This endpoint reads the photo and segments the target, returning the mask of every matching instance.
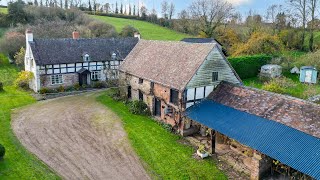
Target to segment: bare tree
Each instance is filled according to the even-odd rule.
[[[174,6],[173,2],[171,2],[169,8],[168,12],[169,16],[170,21],[171,20],[175,12],[175,4]]]
[[[187,11],[186,10],[182,10],[178,15],[179,20],[178,23],[181,27],[181,28],[184,33],[188,33],[189,32],[190,22],[190,17]]]
[[[313,49],[314,39],[315,22],[316,17],[315,16],[316,7],[317,9],[318,0],[308,0],[308,7],[311,13],[310,31],[309,48],[310,52],[311,51],[315,50]]]
[[[220,26],[231,14],[233,9],[232,4],[224,0],[194,0],[191,5],[189,9],[190,9],[190,13],[194,19],[200,22],[200,30],[205,33],[206,37],[212,37],[216,28]]]
[[[306,26],[308,13],[307,10],[307,0],[289,0],[289,4],[295,11],[294,15],[298,17],[299,18],[302,25],[302,32],[301,43],[301,49],[303,49],[303,45],[305,40],[306,32]]]
[[[68,9],[68,0],[65,0],[64,7],[65,5],[65,9]]]
[[[277,26],[276,24],[278,15],[282,12],[282,6],[280,5],[273,4],[268,7],[267,12],[266,18],[268,21],[272,23],[273,33],[277,32],[276,31]]]
[[[169,14],[168,16],[169,5],[167,1],[165,0],[164,0],[161,5],[162,9],[162,17],[166,19],[168,19],[168,18]]]

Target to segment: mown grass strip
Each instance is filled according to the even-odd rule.
[[[192,157],[192,155],[195,151],[193,147],[184,145],[178,142],[181,137],[165,130],[160,124],[148,117],[131,114],[126,106],[121,102],[114,101],[114,100],[106,94],[97,98],[97,100],[115,112],[123,121],[124,126],[132,145],[138,155],[146,165],[146,169],[156,178],[167,179],[216,179],[220,180],[227,179],[226,175],[218,169],[215,162],[211,159],[201,160],[197,160]]]

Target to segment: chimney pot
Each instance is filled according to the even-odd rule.
[[[72,34],[74,40],[75,39],[79,39],[80,37],[80,33],[79,32],[75,30]]]
[[[134,37],[139,39],[140,41],[141,37],[141,34],[139,32],[135,32],[134,35]]]

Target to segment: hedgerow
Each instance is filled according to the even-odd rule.
[[[266,55],[255,55],[253,56],[246,56],[234,57],[228,58],[229,61],[233,67],[240,77],[241,79],[245,79],[255,77],[257,76],[261,67],[262,66],[271,62],[272,58],[272,56]]]

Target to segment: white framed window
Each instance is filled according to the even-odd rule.
[[[51,75],[51,84],[54,85],[59,84],[63,84],[63,78],[62,74],[59,74],[55,75]]]
[[[86,62],[90,61],[90,57],[89,54],[85,54],[83,57],[85,62]]]
[[[101,72],[99,71],[92,71],[91,74],[91,79],[94,80],[100,80],[101,78]]]

